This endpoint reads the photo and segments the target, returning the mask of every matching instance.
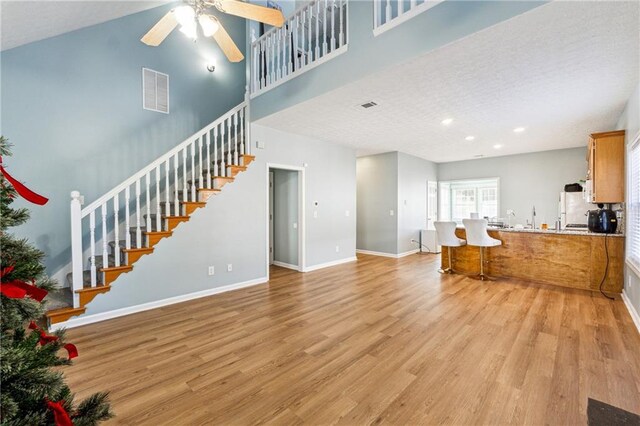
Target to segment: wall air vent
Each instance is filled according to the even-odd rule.
[[[482,154],[477,154],[479,155],[474,155],[473,159],[474,158],[482,158],[485,156]]]
[[[361,107],[366,109],[374,107],[378,105],[377,103],[373,101],[369,101],[369,102],[364,103],[360,105]]]
[[[143,92],[143,109],[153,111],[169,114],[169,76],[165,74],[146,68],[142,68]]]

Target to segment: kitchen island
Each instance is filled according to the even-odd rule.
[[[597,291],[606,269],[607,273],[602,289],[607,292],[621,293],[623,287],[624,245],[624,236],[619,234],[601,234],[577,231],[496,229],[489,228],[488,232],[491,237],[502,241],[502,246],[485,248],[485,273],[494,277],[513,278],[572,288]],[[471,275],[479,273],[479,248],[472,246],[455,247],[452,252],[452,260],[454,272]],[[442,246],[441,263],[446,266],[448,262],[448,247]],[[455,235],[466,240],[465,228],[458,228]],[[605,244],[609,255],[608,269]]]

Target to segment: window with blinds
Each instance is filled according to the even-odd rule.
[[[628,158],[628,170],[629,182],[628,186],[627,223],[627,261],[633,265],[636,269],[640,270],[640,136],[630,146]]]
[[[143,90],[143,109],[153,111],[169,114],[169,77],[168,75],[146,68],[142,68]]]

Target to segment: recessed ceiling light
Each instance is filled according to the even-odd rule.
[[[498,149],[502,148],[503,145],[499,144],[497,144],[493,146],[494,149]]]
[[[448,118],[443,120],[442,121],[441,123],[446,126],[450,125],[453,121],[453,119],[452,118]]]
[[[472,141],[476,138],[473,136],[468,136],[464,139],[468,141]]]
[[[518,127],[513,130],[516,133],[520,133],[525,131],[525,128],[523,127]]]

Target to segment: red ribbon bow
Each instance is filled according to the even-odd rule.
[[[33,284],[29,284],[20,280],[13,280],[6,283],[0,283],[0,292],[10,298],[23,298],[27,295],[41,303],[48,293],[46,290],[39,288]],[[8,266],[0,270],[0,280],[9,274],[14,270],[14,266]]]
[[[14,188],[18,193],[20,195],[28,201],[38,205],[45,205],[49,199],[36,193],[31,190],[11,176],[2,165],[2,158],[0,155],[0,173],[11,183]]]
[[[61,402],[53,402],[48,400],[46,401],[48,409],[52,411],[54,416],[55,426],[74,426],[69,415],[63,406]]]
[[[29,328],[40,334],[39,344],[43,346],[51,342],[57,341],[58,337],[54,335],[50,335],[46,334],[44,330],[39,327],[34,321],[30,321]],[[70,343],[68,343],[63,346],[68,352],[68,359],[70,360],[78,356],[78,351],[76,346]]]

